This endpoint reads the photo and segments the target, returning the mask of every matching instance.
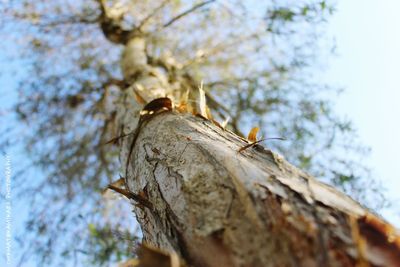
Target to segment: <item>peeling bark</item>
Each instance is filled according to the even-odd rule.
[[[369,212],[354,200],[333,188],[318,181],[309,175],[291,165],[277,154],[259,145],[254,146],[239,153],[239,149],[249,143],[236,135],[220,128],[211,122],[192,115],[164,112],[153,117],[141,128],[132,153],[127,180],[129,190],[146,198],[152,205],[152,209],[136,204],[134,210],[143,230],[144,242],[162,249],[178,253],[191,266],[400,266],[400,239],[395,229]],[[126,162],[130,148],[128,138],[121,149],[122,162]]]
[[[122,134],[135,133],[123,139],[120,156],[128,190],[140,199],[146,199],[146,205],[134,203],[134,210],[143,232],[144,242],[181,257],[191,266],[255,266],[400,266],[400,239],[397,230],[367,210],[349,197],[289,164],[279,155],[257,144],[239,152],[244,146],[249,145],[247,141],[201,117],[169,111],[150,116],[142,124],[139,120],[139,115],[144,103],[162,97],[170,97],[176,104],[184,100],[191,105],[195,105],[196,84],[192,78],[183,72],[172,77],[165,60],[149,58],[146,52],[145,35],[131,35],[122,42],[125,46],[121,58],[121,65],[124,81],[128,85],[117,103],[117,120]]]

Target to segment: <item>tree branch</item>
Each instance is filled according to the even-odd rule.
[[[157,14],[162,8],[164,8],[167,3],[171,1],[169,0],[164,0],[158,7],[154,9],[152,13],[151,13],[140,22],[138,26],[138,29],[141,29],[147,22],[147,21]]]
[[[216,0],[208,0],[195,5],[182,13],[181,13],[173,18],[162,26],[165,28],[171,25],[178,20],[189,14],[202,7],[206,5],[215,1]]]

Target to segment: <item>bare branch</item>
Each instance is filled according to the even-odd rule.
[[[187,15],[204,6],[215,1],[216,0],[208,0],[195,5],[182,13],[173,18],[162,26],[165,28],[171,25],[178,20]]]
[[[141,29],[147,22],[150,19],[154,16],[170,2],[170,0],[164,0],[158,7],[154,9],[152,13],[151,13],[140,22],[138,26],[138,29]]]
[[[71,24],[69,25],[78,24],[94,24],[99,22],[99,19],[97,18],[90,19],[81,17],[79,18],[71,18],[55,21],[42,23],[38,23],[38,26],[43,27],[53,27],[57,26]]]
[[[110,41],[114,43],[121,44],[125,44],[131,37],[134,32],[135,32],[136,28],[129,30],[125,30],[121,25],[121,20],[123,17],[123,12],[117,16],[111,14],[110,9],[108,10],[104,0],[96,0],[99,5],[101,10],[101,14],[99,18],[100,26],[102,30],[105,37]]]
[[[106,16],[107,14],[105,5],[104,0],[97,0],[95,1],[99,4],[102,15],[102,16]]]

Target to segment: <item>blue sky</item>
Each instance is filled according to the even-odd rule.
[[[338,57],[330,58],[328,66],[321,78],[326,82],[345,88],[344,92],[336,101],[336,111],[340,114],[347,117],[353,121],[362,142],[371,147],[372,151],[370,156],[366,160],[373,170],[373,177],[381,180],[387,191],[386,196],[393,201],[393,207],[382,212],[386,218],[400,228],[400,208],[395,202],[400,200],[399,194],[400,182],[400,173],[397,169],[398,151],[400,151],[400,89],[400,67],[400,17],[397,13],[400,8],[400,1],[392,0],[353,0],[338,2],[336,12],[329,22],[329,35],[336,38]],[[8,75],[0,77],[0,95],[16,86],[15,77]],[[0,251],[4,252],[4,224],[3,219],[0,223]],[[13,208],[15,228],[18,228],[18,221],[22,218],[17,212],[17,207]],[[1,166],[1,189],[4,185],[4,173]],[[4,206],[1,202],[0,218],[3,218]],[[4,258],[0,255],[0,266],[5,266]],[[3,156],[0,163],[3,167]],[[1,64],[1,70],[6,66]]]
[[[400,61],[400,17],[397,12],[400,8],[400,2],[395,0],[376,1],[372,0],[353,0],[351,1],[340,1],[337,5],[337,11],[329,23],[329,34],[334,36],[336,40],[338,57],[331,58],[323,79],[329,83],[338,85],[346,89],[341,97],[336,100],[336,111],[352,120],[363,143],[371,147],[371,155],[366,160],[373,169],[373,177],[379,179],[387,190],[387,196],[394,202],[392,208],[383,211],[383,215],[398,227],[400,227],[400,207],[395,203],[400,201],[399,191],[400,185],[400,173],[397,168],[400,148]]]

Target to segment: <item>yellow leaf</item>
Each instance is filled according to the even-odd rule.
[[[206,109],[207,119],[212,120],[213,118],[211,111],[207,106]]]
[[[184,113],[188,111],[188,107],[186,103],[182,102],[176,107],[176,110],[181,113]]]
[[[140,105],[145,105],[146,103],[145,99],[141,96],[138,92],[134,91],[134,97],[137,103],[142,104]]]
[[[257,134],[259,130],[259,127],[253,127],[249,133],[247,139],[252,142],[255,142],[257,139]]]
[[[206,118],[208,118],[207,113],[206,99],[205,92],[203,88],[203,81],[201,81],[201,84],[199,88],[199,107],[200,115]]]
[[[189,90],[186,90],[181,96],[180,102],[176,109],[179,112],[184,113],[189,111],[188,103],[189,97]]]
[[[221,126],[224,130],[225,129],[230,119],[229,115],[221,124]]]

